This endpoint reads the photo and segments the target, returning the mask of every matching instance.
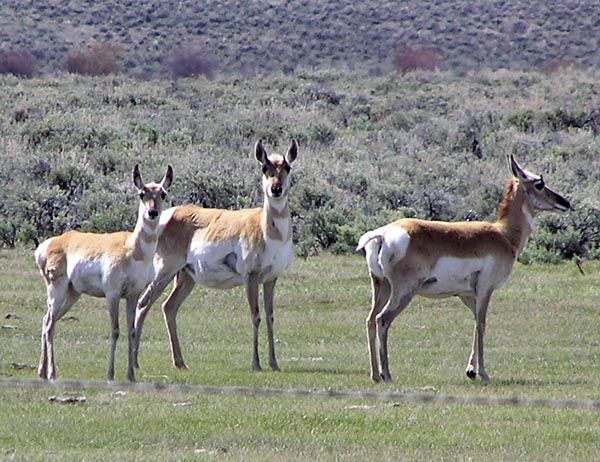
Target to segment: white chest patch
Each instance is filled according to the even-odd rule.
[[[267,241],[266,246],[266,250],[261,262],[259,273],[261,274],[261,282],[267,282],[276,278],[292,264],[294,252],[292,240],[284,242],[280,241]]]
[[[525,219],[525,220],[527,224],[531,231],[532,232],[534,231],[535,227],[535,222],[534,218],[529,210],[529,209],[524,203],[522,206],[523,217],[524,215]]]

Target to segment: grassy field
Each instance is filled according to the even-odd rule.
[[[374,384],[370,381],[364,327],[370,294],[364,263],[360,257],[323,255],[306,260],[298,259],[278,285],[276,296],[276,347],[282,372],[251,373],[251,324],[242,291],[216,292],[197,288],[183,306],[178,319],[183,352],[190,370],[178,371],[171,364],[166,332],[158,306],[148,316],[141,347],[139,381],[316,389],[423,392],[464,396],[521,396],[545,398],[598,399],[600,386],[597,293],[600,263],[585,263],[583,276],[573,264],[517,266],[508,286],[496,293],[488,319],[487,362],[491,383],[470,382],[464,375],[472,331],[472,318],[458,301],[416,300],[397,320],[390,334],[391,384]],[[562,460],[593,460],[600,451],[600,414],[592,411],[458,405],[390,403],[367,400],[228,396],[92,390],[19,389],[2,384],[0,394],[0,460],[139,460],[151,457],[161,460]],[[35,379],[41,320],[45,310],[45,290],[33,263],[31,249],[0,250],[0,316],[0,374],[4,377]],[[55,346],[59,379],[105,380],[108,346],[108,321],[102,300],[82,298],[57,328]],[[117,352],[117,381],[125,377],[126,340],[121,336]],[[86,396],[86,403],[65,405],[48,402],[51,395]],[[262,360],[266,364],[266,333],[261,329]]]

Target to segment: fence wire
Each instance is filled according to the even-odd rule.
[[[425,392],[415,392],[393,391],[386,392],[325,389],[277,388],[231,386],[211,386],[192,384],[174,384],[163,382],[144,382],[138,383],[71,380],[45,381],[37,379],[28,379],[9,378],[0,380],[0,386],[4,387],[69,391],[92,390],[109,391],[159,392],[184,394],[229,395],[260,397],[291,397],[326,398],[378,401],[396,403],[407,402],[411,403],[472,405],[481,406],[536,407],[560,409],[580,409],[600,411],[600,400],[542,398],[494,396],[462,396],[438,394],[433,390]]]

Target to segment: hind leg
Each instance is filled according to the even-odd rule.
[[[388,349],[388,331],[394,319],[405,309],[416,294],[419,285],[417,281],[410,277],[400,273],[392,276],[394,279],[390,281],[391,291],[390,299],[381,312],[376,316],[378,340],[379,340],[379,350],[381,374],[381,378],[385,381],[391,381],[391,375],[389,370]]]
[[[174,273],[164,271],[158,273],[155,278],[141,295],[138,300],[135,314],[133,348],[134,367],[139,368],[138,357],[139,347],[144,321],[152,305],[163,292],[166,287],[171,281],[175,275]]]
[[[377,335],[379,342],[379,361],[381,369],[381,378],[387,382],[392,380],[389,366],[387,341],[388,337],[388,331],[394,320],[408,305],[413,298],[416,292],[415,290],[397,289],[392,286],[392,294],[389,301],[383,310],[377,316]]]
[[[371,272],[372,298],[372,307],[370,312],[366,319],[366,326],[371,368],[371,379],[376,382],[381,381],[381,377],[377,355],[377,328],[376,317],[387,303],[391,293],[391,288],[389,282],[383,278],[378,278]]]
[[[44,379],[55,380],[56,376],[56,371],[53,347],[53,339],[56,322],[66,314],[66,313],[79,298],[80,294],[73,290],[69,284],[68,280],[51,281],[47,286],[47,301],[48,309],[46,314],[43,319],[42,328],[40,362],[38,368],[38,376]]]
[[[163,314],[167,327],[171,345],[172,355],[174,366],[180,369],[185,369],[187,368],[184,362],[177,333],[176,316],[179,308],[185,299],[191,292],[195,285],[194,281],[190,275],[184,271],[180,271],[175,278],[175,283],[172,291],[162,306]]]

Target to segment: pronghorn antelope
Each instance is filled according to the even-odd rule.
[[[41,356],[38,371],[40,378],[54,380],[56,375],[53,346],[55,324],[83,294],[105,298],[111,323],[111,335],[107,376],[110,381],[114,380],[114,362],[116,343],[119,335],[118,308],[120,299],[125,297],[129,345],[128,380],[135,381],[133,349],[134,320],[136,304],[140,294],[153,277],[153,259],[157,244],[159,219],[167,191],[173,179],[172,166],[168,166],[166,174],[160,183],[143,184],[137,164],[132,171],[133,182],[138,191],[140,200],[137,222],[133,232],[118,232],[107,234],[84,233],[69,231],[59,236],[50,238],[39,245],[35,252],[35,259],[46,284],[47,292],[47,313],[43,319],[41,345]]]
[[[570,208],[569,201],[545,185],[542,177],[522,169],[511,155],[508,159],[509,167],[514,176],[507,184],[495,223],[473,221],[453,223],[412,219],[403,219],[366,233],[360,238],[357,250],[364,248],[372,285],[372,308],[366,322],[371,365],[371,376],[374,381],[390,380],[387,343],[389,327],[393,321],[408,305],[415,295],[436,298],[458,297],[472,312],[475,318],[473,344],[466,371],[468,377],[473,380],[477,374],[485,381],[490,379],[484,368],[484,335],[488,305],[493,291],[506,283],[517,257],[534,228],[534,216],[541,210],[565,211]],[[376,351],[377,340],[379,351],[379,364]]]
[[[180,306],[196,284],[215,289],[229,289],[240,285],[244,286],[253,326],[253,346],[252,369],[261,370],[258,352],[258,332],[260,321],[258,296],[259,284],[263,285],[264,306],[267,326],[269,365],[274,370],[280,370],[275,357],[273,330],[273,301],[275,284],[279,275],[291,265],[293,256],[291,217],[288,205],[288,194],[290,187],[290,164],[297,158],[298,146],[294,139],[284,156],[267,154],[260,139],[254,149],[256,158],[262,166],[262,188],[265,202],[261,208],[247,209],[234,211],[202,208],[192,205],[179,206],[166,210],[161,218],[161,229],[155,261],[156,275],[138,302],[135,325],[135,349],[136,363],[143,322],[152,304],[160,295],[171,280],[175,278],[174,286],[162,308],[170,339],[174,365],[179,368],[185,368],[176,329],[176,315]]]

